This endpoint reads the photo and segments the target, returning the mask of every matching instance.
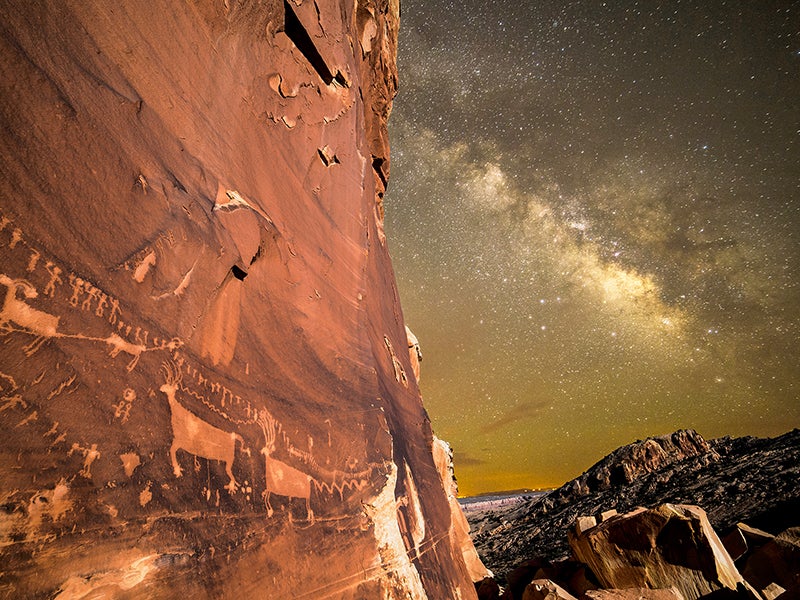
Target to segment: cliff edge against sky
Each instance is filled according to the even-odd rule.
[[[250,2],[200,0],[192,3],[3,2],[0,24],[0,237],[2,310],[0,318],[0,558],[0,596],[79,598],[97,593],[120,597],[186,597],[429,598],[474,597],[444,484],[433,458],[433,436],[417,387],[383,228],[382,199],[390,169],[386,125],[397,83],[395,62],[399,7],[395,0]]]

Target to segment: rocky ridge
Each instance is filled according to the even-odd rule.
[[[548,494],[505,509],[467,513],[476,547],[484,563],[502,580],[516,566],[534,557],[553,560],[569,556],[567,533],[581,516],[628,512],[639,506],[651,507],[666,503],[699,505],[706,510],[711,524],[720,532],[727,533],[742,521],[775,534],[797,523],[800,512],[800,429],[773,439],[762,439],[750,437],[707,440],[692,430],[682,430],[669,435],[650,438],[620,448],[597,463],[580,476]]]

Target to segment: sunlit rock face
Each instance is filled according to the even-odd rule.
[[[12,597],[174,597],[176,589],[188,597],[353,598],[471,598],[475,593],[460,552],[450,541],[450,506],[432,456],[432,432],[420,398],[382,227],[382,199],[390,169],[386,124],[396,87],[395,48],[399,14],[397,1],[203,1],[191,2],[3,2],[0,35],[0,286],[4,298],[0,322],[0,595]]]

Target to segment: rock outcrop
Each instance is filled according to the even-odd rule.
[[[433,443],[433,456],[441,477],[444,488],[450,502],[451,512],[450,538],[454,551],[462,555],[470,577],[475,583],[493,575],[483,564],[469,536],[469,524],[458,501],[458,488],[454,473],[452,448],[446,442],[434,436]]]
[[[618,515],[594,527],[584,530],[575,529],[569,536],[569,542],[576,559],[586,564],[605,588],[644,588],[657,589],[675,587],[685,600],[693,600],[720,590],[735,592],[744,585],[744,580],[710,524],[704,511],[696,506],[665,504],[653,509],[641,508],[624,515]]]
[[[398,0],[298,0],[158,2],[2,2],[0,9],[0,292],[4,294],[0,323],[0,597],[175,597],[304,598],[475,598],[460,544],[453,544],[453,510],[434,462],[430,422],[421,403],[382,225],[382,201],[390,169],[386,124],[397,85],[395,57],[399,12]]]
[[[694,431],[683,431],[638,442],[619,449],[600,461],[580,477],[545,495],[531,498],[510,507],[468,513],[474,542],[484,562],[501,580],[517,566],[534,557],[554,560],[570,555],[566,535],[578,517],[587,517],[587,525],[613,517],[614,511],[627,512],[639,506],[653,507],[663,503],[694,504],[704,507],[715,529],[725,536],[741,521],[776,534],[796,524],[800,509],[800,429],[773,439],[743,438],[724,438],[706,441]]]

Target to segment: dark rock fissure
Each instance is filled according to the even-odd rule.
[[[324,60],[317,49],[313,41],[294,12],[287,0],[284,0],[284,30],[287,35],[317,73],[327,86],[334,82],[334,77]]]

